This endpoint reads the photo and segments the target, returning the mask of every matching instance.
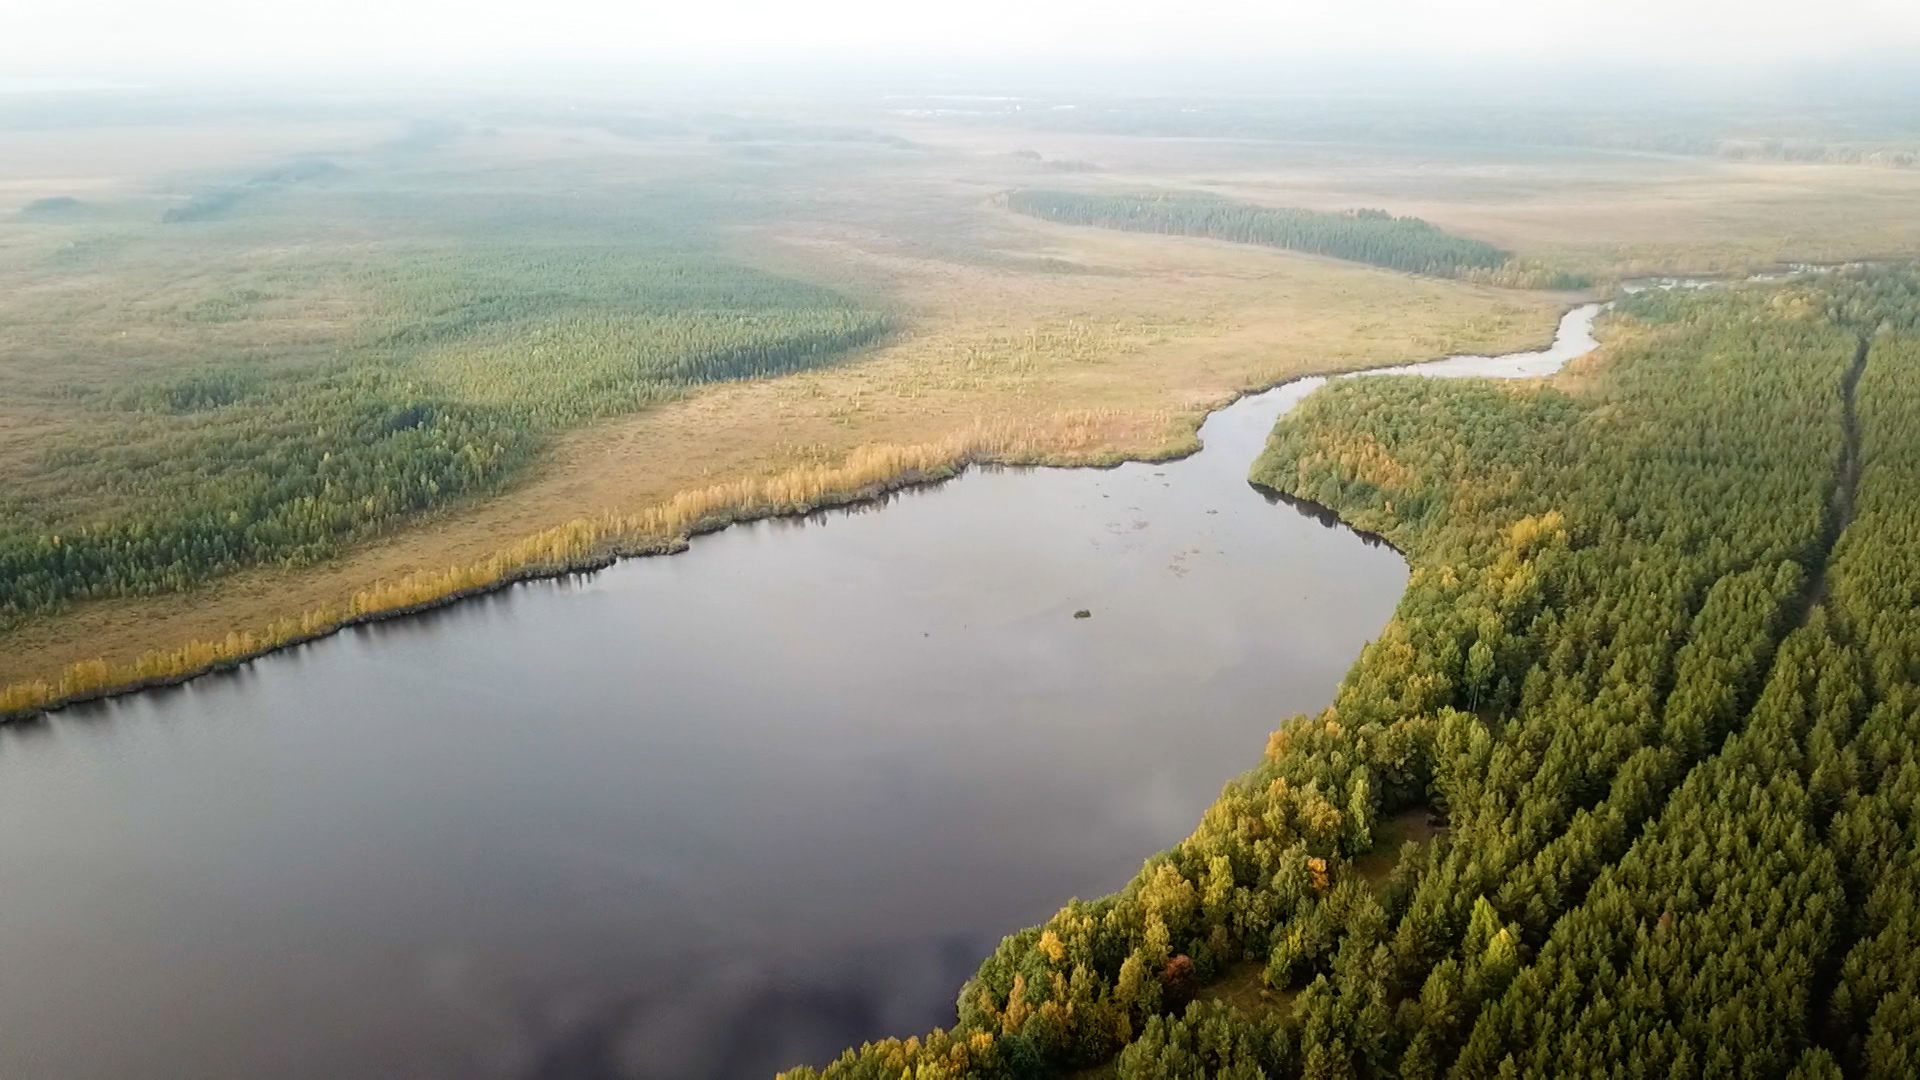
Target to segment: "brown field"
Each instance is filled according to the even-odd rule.
[[[1647,153],[1528,149],[1506,151],[1160,139],[1011,132],[993,129],[955,132],[952,137],[983,153],[1031,146],[1046,156],[1091,161],[1102,170],[1064,177],[1036,172],[1027,184],[1122,189],[1185,187],[1270,205],[1331,209],[1377,207],[1426,219],[1450,230],[1601,275],[1743,270],[1783,262],[1823,262],[1920,255],[1920,170],[1807,163],[1751,162]]]
[[[315,609],[343,610],[370,585],[477,563],[516,541],[572,521],[634,514],[687,492],[789,474],[810,476],[881,448],[970,445],[970,457],[1094,464],[1185,452],[1203,413],[1240,392],[1303,374],[1405,362],[1460,351],[1502,351],[1544,343],[1569,298],[1425,279],[1235,244],[1064,228],[1006,214],[991,196],[1014,185],[1194,186],[1268,203],[1324,207],[1381,206],[1563,264],[1614,273],[1721,269],[1785,260],[1920,252],[1920,173],[1835,166],[1752,165],[1635,155],[1566,154],[1424,160],[1407,152],[1065,135],[900,124],[922,150],[781,149],[780,190],[724,234],[727,255],[766,270],[829,285],[898,313],[901,332],[838,366],[784,377],[705,386],[675,401],[568,431],[527,476],[501,495],[453,506],[312,567],[242,571],[182,594],[86,603],[0,634],[0,682],[55,677],[69,664],[98,657],[118,662],[195,639],[213,641]],[[8,339],[0,375],[34,394],[0,391],[0,480],[49,436],[88,421],[54,392],[61,379],[125,380],[227,335],[278,356],[325,349],[369,300],[329,265],[381,256],[388,242],[378,228],[349,220],[214,250],[174,250],[142,225],[87,233],[128,253],[50,286],[35,271],[72,236],[0,226],[0,332]],[[193,175],[245,170],[299,148],[377,145],[381,131],[345,126],[162,139],[173,150],[142,165],[114,130],[57,139],[1,134],[0,215],[41,195],[120,191],[142,200]],[[735,147],[622,140],[598,130],[530,129],[468,140],[434,160],[436,170],[476,170],[497,185],[556,175],[584,191],[631,176],[736,169]],[[264,305],[239,326],[131,316],[112,296],[136,294],[137,311],[190,308],[246,276],[303,267],[297,298]],[[1097,163],[1098,173],[1043,173],[1009,154],[1023,148]]]

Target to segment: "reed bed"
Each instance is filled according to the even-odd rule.
[[[1115,425],[1140,426],[1142,414],[1080,409],[1021,424],[980,422],[940,440],[916,444],[874,444],[858,448],[836,463],[804,466],[694,488],[635,511],[580,518],[534,534],[474,562],[376,583],[344,600],[216,640],[193,640],[175,648],[149,651],[126,663],[97,658],[69,664],[57,677],[16,681],[0,689],[0,720],[15,719],[65,705],[183,681],[359,624],[416,613],[523,581],[602,567],[621,557],[661,554],[683,549],[694,536],[748,520],[805,513],[871,499],[902,487],[948,479],[973,464],[1106,465],[1118,460],[1107,449]],[[1169,433],[1152,457],[1172,457],[1195,447],[1190,432],[1183,438],[1171,413],[1145,418]]]

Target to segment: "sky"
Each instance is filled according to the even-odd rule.
[[[1029,63],[1045,59],[1115,63],[1221,58],[1299,64],[1342,57],[1409,57],[1442,62],[1590,63],[1597,55],[1624,64],[1683,64],[1725,68],[1786,62],[1826,63],[1860,54],[1920,56],[1920,0],[1253,0],[676,0],[87,0],[0,0],[0,79],[151,77],[180,74],[470,69],[502,64],[643,62],[664,65],[954,61]]]

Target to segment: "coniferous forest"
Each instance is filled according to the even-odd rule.
[[[787,373],[828,364],[885,335],[889,321],[830,292],[688,252],[606,246],[599,250],[514,249],[423,259],[357,275],[384,303],[331,354],[304,365],[262,363],[255,355],[101,389],[74,391],[111,437],[90,433],[49,441],[33,481],[0,493],[0,629],[81,600],[179,591],[225,572],[259,564],[302,565],[336,554],[351,542],[517,479],[560,432],[676,397],[698,384]],[[213,305],[184,317],[219,324],[239,316]]]
[[[1509,285],[1575,289],[1588,283],[1582,278],[1514,263],[1509,253],[1482,241],[1451,234],[1421,219],[1368,208],[1339,213],[1262,206],[1191,194],[1098,195],[1055,190],[1023,189],[1006,195],[1009,210],[1057,222],[1163,234],[1202,237],[1283,248],[1414,273],[1448,277],[1482,277]]]
[[[1414,571],[1395,618],[1350,671],[1330,709],[1282,725],[1258,766],[1228,786],[1189,839],[1152,859],[1119,894],[1068,905],[1044,925],[1008,937],[960,992],[954,1029],[867,1045],[822,1070],[828,1079],[1049,1076],[1090,1069],[1132,1080],[1156,1077],[1911,1077],[1920,1069],[1920,445],[1920,274],[1880,268],[1712,290],[1640,291],[1615,305],[1601,351],[1549,383],[1504,385],[1373,376],[1330,384],[1281,421],[1253,472],[1256,483],[1325,506],[1404,551]]]

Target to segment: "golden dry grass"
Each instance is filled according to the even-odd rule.
[[[1555,161],[1506,170],[1383,168],[1344,191],[1328,191],[1281,179],[1225,182],[1216,187],[1223,193],[1281,204],[1351,205],[1358,195],[1370,195],[1374,203],[1552,262],[1604,275],[1739,272],[1784,262],[1920,256],[1920,171],[1827,165],[1656,158],[1648,160]]]
[[[1161,139],[973,128],[921,133],[986,155],[1030,147],[1050,157],[1077,158],[1100,164],[1101,172],[1064,178],[1030,169],[1025,184],[1126,189],[1184,187],[1271,205],[1333,210],[1372,206],[1424,218],[1442,227],[1538,257],[1602,274],[1732,271],[1783,261],[1837,261],[1866,257],[1920,257],[1920,170],[1786,162],[1748,162],[1636,152],[1369,146],[1217,139]]]

